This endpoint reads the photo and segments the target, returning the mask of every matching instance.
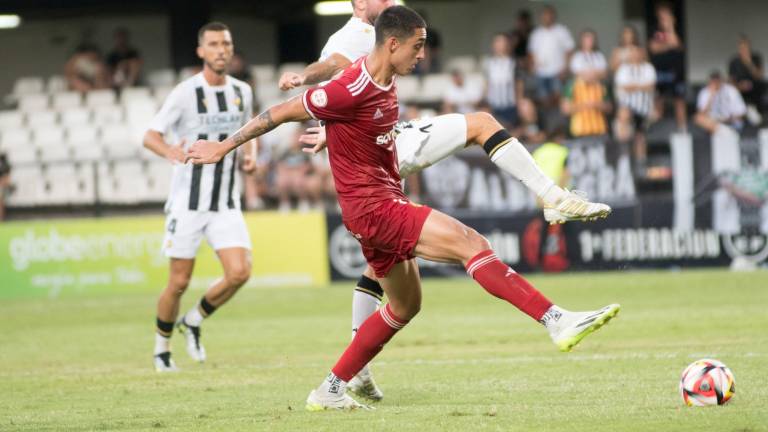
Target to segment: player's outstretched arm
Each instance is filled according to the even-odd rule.
[[[221,142],[201,140],[196,141],[187,152],[186,160],[196,164],[204,164],[215,163],[222,159],[226,154],[243,144],[274,129],[282,123],[307,120],[311,118],[305,109],[302,100],[302,96],[298,96],[270,108],[248,122],[230,137]]]
[[[145,134],[143,142],[144,147],[156,154],[167,159],[172,162],[184,163],[185,159],[185,154],[183,149],[184,141],[183,139],[178,145],[171,145],[165,142],[163,134],[157,131],[149,129]]]
[[[351,64],[349,60],[341,54],[333,53],[327,59],[313,63],[307,66],[301,74],[290,72],[286,72],[280,77],[279,86],[281,90],[288,90],[305,85],[313,85],[330,79],[336,74]]]

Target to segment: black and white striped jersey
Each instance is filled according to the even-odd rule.
[[[615,91],[617,100],[620,106],[626,106],[634,113],[645,117],[649,116],[653,108],[654,94],[654,88],[652,87],[648,90],[634,90],[630,91],[625,88],[628,86],[653,86],[656,82],[656,73],[654,67],[648,62],[638,63],[640,64],[628,63],[623,63],[618,69],[614,77]]]
[[[253,94],[249,85],[228,75],[223,86],[209,86],[201,72],[178,84],[169,95],[163,105],[150,124],[150,129],[163,133],[167,143],[174,145],[184,140],[184,147],[188,148],[198,139],[223,140],[250,120],[252,116],[252,102]],[[167,212],[175,210],[210,211],[240,208],[240,177],[237,172],[237,152],[231,152],[217,164],[196,165],[188,164],[174,164],[170,193],[165,207]]]

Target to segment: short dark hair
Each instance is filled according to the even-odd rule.
[[[388,37],[394,37],[401,41],[412,36],[414,31],[419,28],[426,28],[426,23],[422,17],[415,11],[405,6],[392,6],[381,12],[375,22],[375,34],[376,44],[380,46]]]
[[[204,33],[208,31],[229,31],[229,27],[225,24],[220,22],[209,22],[201,27],[198,32],[198,42],[202,41]]]

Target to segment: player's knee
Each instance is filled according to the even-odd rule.
[[[503,128],[503,127],[490,113],[484,112],[474,112],[465,115],[467,123],[468,142],[477,142],[477,137],[489,135]]]
[[[185,274],[171,274],[169,281],[168,288],[171,293],[176,296],[181,296],[185,292],[189,285],[191,280],[191,275]]]
[[[225,276],[229,285],[238,288],[247,282],[250,277],[251,271],[249,266],[242,264],[235,267],[229,270]]]
[[[472,228],[468,228],[467,237],[467,252],[468,258],[473,257],[479,253],[492,248],[488,240],[482,235]]]
[[[395,316],[403,320],[408,321],[415,317],[420,311],[421,307],[421,299],[415,299],[405,302],[394,302],[390,300],[389,304],[392,312]]]

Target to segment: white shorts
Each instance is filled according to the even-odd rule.
[[[163,252],[168,258],[191,259],[195,258],[203,236],[214,250],[239,247],[251,250],[250,238],[242,212],[238,210],[226,210],[214,212],[206,211],[173,210],[167,215],[165,237],[163,243]]]
[[[404,178],[429,166],[434,164],[459,151],[465,147],[467,138],[467,125],[465,116],[461,114],[448,114],[429,118],[424,118],[400,123],[395,127],[398,132],[396,144],[400,175]]]

